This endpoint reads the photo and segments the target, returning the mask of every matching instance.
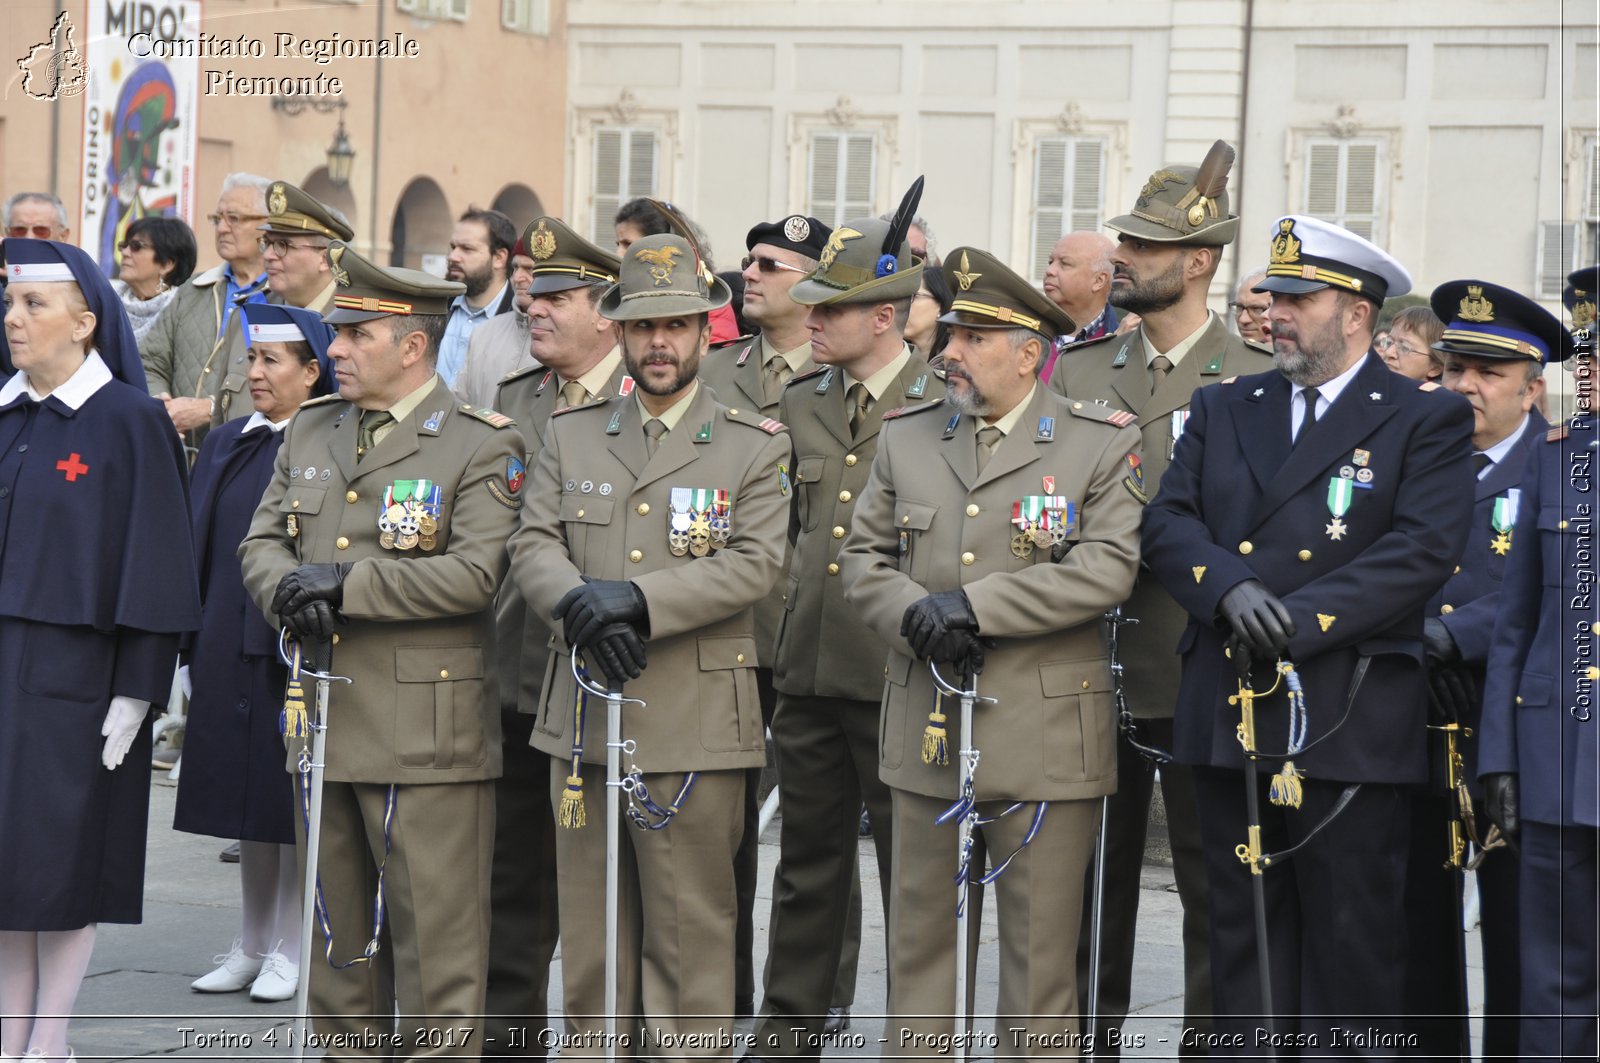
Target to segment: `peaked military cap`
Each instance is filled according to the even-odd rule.
[[[268,216],[264,224],[257,227],[259,231],[284,234],[315,235],[332,240],[348,241],[354,237],[353,229],[329,207],[294,185],[281,181],[274,181],[269,187],[266,197]]]
[[[619,321],[666,318],[702,314],[726,306],[731,300],[731,290],[721,278],[708,274],[693,244],[684,237],[671,232],[644,237],[630,245],[621,263],[619,278],[601,297],[600,312],[606,318]]]
[[[746,243],[747,250],[753,250],[758,243],[792,251],[812,259],[820,259],[833,231],[830,227],[816,218],[797,214],[788,216],[777,221],[760,223],[752,227],[747,234]]]
[[[1446,324],[1441,339],[1432,345],[1437,352],[1498,360],[1530,360],[1543,364],[1567,360],[1573,352],[1573,338],[1555,316],[1531,299],[1505,287],[1478,280],[1453,280],[1438,286],[1429,297],[1433,313]]]
[[[418,270],[394,267],[379,267],[358,254],[346,244],[336,242],[328,249],[331,271],[338,286],[331,307],[322,315],[329,324],[351,324],[391,315],[444,315],[449,314],[451,302],[466,291],[464,283],[445,280]]]
[[[1593,330],[1595,326],[1597,303],[1597,294],[1600,290],[1600,264],[1581,268],[1569,274],[1566,279],[1566,285],[1563,295],[1563,303],[1571,314],[1573,329]]]
[[[988,252],[973,248],[957,247],[944,258],[943,271],[955,296],[950,311],[939,318],[939,322],[971,328],[1023,328],[1031,330],[1053,344],[1055,336],[1074,333],[1078,325],[1040,290]]]
[[[890,222],[876,217],[852,220],[833,230],[820,252],[818,268],[791,288],[790,299],[799,305],[831,305],[877,303],[914,297],[920,288],[923,263],[913,255],[906,236],[920,200],[923,178],[916,178]]]
[[[1271,231],[1270,258],[1266,276],[1252,291],[1303,295],[1331,287],[1360,294],[1380,304],[1386,299],[1409,293],[1413,279],[1398,261],[1369,241],[1340,226],[1308,216],[1290,215],[1275,221]]]
[[[1235,149],[1219,139],[1214,144],[1199,167],[1183,166],[1164,167],[1154,172],[1142,188],[1131,213],[1113,218],[1105,223],[1108,228],[1131,237],[1154,242],[1222,246],[1231,243],[1237,234],[1238,215],[1230,213],[1226,186],[1235,156]]]
[[[529,291],[533,296],[591,285],[616,283],[620,262],[617,256],[604,250],[582,237],[558,219],[545,216],[536,219],[525,229],[521,241],[527,255],[535,261]]]

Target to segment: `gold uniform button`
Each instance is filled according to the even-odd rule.
[[[332,644],[336,645],[340,642],[340,638],[339,634],[335,633],[331,640]]]
[[[449,671],[446,669],[441,669],[439,674],[441,679],[449,679]]]
[[[837,575],[841,569],[837,563],[830,563],[827,567],[828,575]]]
[[[1515,703],[1520,705],[1524,702],[1520,695],[1515,697]]]
[[[335,544],[338,549],[343,550],[348,548],[349,544],[349,538],[341,536],[337,539]]]
[[[1305,562],[1312,559],[1312,552],[1308,550],[1302,549],[1297,555],[1300,561]]]
[[[643,557],[642,551],[636,549],[630,552],[629,557],[630,562],[634,563],[638,563],[642,561]]]
[[[1077,410],[1078,409],[1082,409],[1083,404],[1080,402],[1074,402],[1073,409]]]
[[[1241,542],[1238,547],[1238,552],[1242,555],[1249,555],[1254,549],[1253,544],[1247,540]]]
[[[901,520],[901,524],[904,525],[909,524],[910,515],[902,515]]]
[[[636,508],[637,515],[644,516],[649,514],[650,508],[649,504],[642,502]]]
[[[972,517],[979,515],[980,511],[980,507],[974,503],[969,503],[967,506],[965,511],[967,516]]]
[[[975,556],[971,551],[965,552],[961,555],[961,561],[963,565],[970,566],[975,562]]]
[[[1460,574],[1461,570],[1460,566],[1458,565],[1454,567],[1453,574]]]
[[[1441,606],[1441,615],[1448,615],[1453,612],[1453,606],[1449,604],[1445,604]]]
[[[839,494],[838,498],[841,503],[849,503],[853,497],[850,491],[846,490],[842,490]]]
[[[354,503],[358,501],[359,497],[357,491],[351,490],[346,493],[346,499],[347,503]]]
[[[832,536],[836,539],[841,539],[846,535],[846,530],[841,526],[835,526],[832,530]]]
[[[847,467],[853,467],[857,464],[859,460],[855,454],[847,454],[844,459],[844,462]]]
[[[744,663],[746,659],[745,655],[742,653],[736,654],[736,663]]]
[[[736,416],[740,413],[738,409],[730,409],[729,413],[732,416]]]
[[[582,519],[585,515],[585,510],[580,508],[576,514],[577,518]]]
[[[1090,688],[1090,681],[1084,679],[1081,684],[1082,689],[1086,690]]]
[[[291,502],[291,508],[296,509],[300,508],[300,500],[296,499]]]

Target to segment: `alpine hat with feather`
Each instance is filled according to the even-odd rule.
[[[1106,227],[1129,237],[1156,242],[1222,247],[1234,241],[1238,227],[1238,215],[1230,213],[1226,188],[1236,150],[1220,139],[1212,145],[1200,167],[1184,166],[1163,167],[1154,172],[1143,186],[1132,212],[1106,221]]]
[[[916,178],[890,222],[875,218],[855,219],[833,229],[819,259],[819,267],[792,287],[789,298],[801,305],[876,304],[915,297],[920,288],[923,263],[914,257],[906,238],[922,193],[923,177]]]

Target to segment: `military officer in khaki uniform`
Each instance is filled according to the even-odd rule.
[[[570,669],[576,649],[596,685],[627,681],[626,695],[647,702],[623,711],[624,771],[637,770],[650,799],[635,794],[620,853],[622,900],[618,1000],[643,1002],[641,1019],[651,1038],[644,1051],[662,1058],[728,1055],[715,1034],[728,1030],[733,1006],[734,853],[740,840],[745,771],[765,758],[754,671],[758,658],[752,609],[779,577],[789,504],[789,440],[780,423],[744,409],[724,406],[695,377],[709,340],[709,313],[731,298],[724,283],[704,274],[692,244],[675,234],[660,234],[632,243],[601,311],[620,323],[633,394],[561,411],[551,418],[529,492],[532,502],[511,542],[512,571],[533,615],[551,619],[554,638],[532,742],[552,758],[551,801],[558,810],[557,844],[565,1017],[569,1034],[603,1046],[606,714],[603,701],[582,699]],[[620,1054],[640,1051],[632,1039]]]
[[[286,431],[274,475],[240,551],[246,587],[267,616],[276,617],[305,644],[332,638],[332,670],[354,682],[334,687],[329,712],[319,874],[332,940],[319,933],[305,965],[317,1032],[357,1038],[394,1029],[397,1006],[408,1057],[476,1055],[482,1042],[457,1028],[478,1028],[484,1008],[495,778],[502,769],[491,600],[507,569],[505,546],[521,507],[523,441],[508,417],[459,405],[433,368],[449,302],[463,287],[417,271],[376,267],[340,243],[329,256],[340,285],[329,319],[337,331],[330,349],[340,393],[303,406]],[[375,938],[374,897],[382,891],[382,945],[368,962],[351,964]],[[328,1058],[360,1058],[367,1052],[334,1053]]]
[[[1239,217],[1231,212],[1226,186],[1234,156],[1233,148],[1218,140],[1200,166],[1166,166],[1150,176],[1131,212],[1106,223],[1120,238],[1113,259],[1112,305],[1141,316],[1141,326],[1126,336],[1109,336],[1079,346],[1063,357],[1050,383],[1053,390],[1077,400],[1091,400],[1134,414],[1142,435],[1146,492],[1153,497],[1183,429],[1194,389],[1234,376],[1270,370],[1271,353],[1239,339],[1205,303],[1224,248],[1235,239]],[[1121,1025],[1129,1006],[1140,880],[1156,761],[1136,750],[1133,741],[1161,755],[1171,750],[1179,670],[1175,651],[1188,616],[1159,583],[1145,574],[1122,611],[1131,622],[1118,630],[1127,706],[1137,723],[1118,743],[1119,787],[1109,804],[1099,1008],[1101,1031]],[[1210,1029],[1211,1001],[1207,891],[1191,771],[1186,765],[1161,763],[1160,777],[1177,884],[1184,912],[1185,1025],[1202,1032]],[[1091,917],[1087,904],[1079,955],[1080,1004],[1087,1010]],[[1118,1052],[1104,1035],[1097,1040],[1108,1056]]]
[[[924,269],[911,255],[903,227],[870,217],[840,226],[822,252],[822,267],[794,287],[790,298],[811,308],[812,353],[820,368],[791,380],[779,409],[795,447],[792,476],[797,504],[788,529],[794,551],[787,578],[773,673],[778,705],[772,724],[783,806],[781,857],[774,884],[765,990],[754,1055],[816,1058],[841,956],[848,943],[849,905],[858,887],[859,811],[864,799],[871,812],[885,909],[889,908],[892,819],[889,792],[877,772],[878,712],[887,647],[845,601],[837,558],[875,452],[883,413],[943,395],[945,387],[903,342],[903,328]]]
[[[266,194],[268,216],[259,229],[268,282],[267,301],[323,312],[329,308],[337,287],[328,258],[329,242],[352,240],[354,232],[340,213],[290,183],[274,180]],[[248,354],[241,317],[231,316],[223,337],[202,370],[201,387],[213,387],[212,426],[251,414],[252,406],[247,390]]]
[[[747,254],[743,264],[745,286],[743,309],[746,319],[759,326],[760,335],[742,337],[712,350],[702,368],[702,380],[712,388],[721,402],[776,418],[784,385],[796,375],[812,370],[810,335],[805,325],[807,309],[788,296],[798,281],[812,271],[832,230],[816,218],[793,214],[777,221],[757,224],[747,232]],[[736,1014],[746,1016],[753,1010],[754,985],[753,958],[753,914],[757,882],[760,769],[750,769],[746,786],[744,834],[736,860],[739,905],[736,935]],[[770,726],[776,702],[772,685],[772,656],[783,605],[782,580],[756,608],[759,665],[757,675],[764,724]],[[848,968],[852,979],[845,1003],[853,999],[853,961]],[[790,560],[786,549],[785,570]]]
[[[492,892],[493,930],[489,960],[486,1033],[495,1040],[486,1046],[487,1054],[542,1054],[543,1046],[512,1031],[539,1026],[545,1019],[549,968],[559,936],[553,814],[549,802],[550,759],[530,745],[552,635],[544,618],[528,620],[526,605],[512,579],[503,583],[496,603],[501,714],[506,768],[496,785],[497,818]],[[542,217],[529,224],[520,240],[533,262],[528,315],[532,353],[541,365],[509,374],[500,383],[495,407],[515,419],[526,443],[525,467],[535,467],[553,411],[627,393],[633,382],[625,375],[614,324],[598,312],[599,296],[616,278],[619,259],[582,238],[556,218]]]
[[[991,821],[977,829],[971,877],[980,876],[984,862],[1010,865],[995,881],[1001,939],[998,1030],[1055,1035],[1037,1040],[1005,1032],[995,1055],[1076,1055],[1076,1044],[1060,1045],[1063,1027],[1077,1031],[1075,958],[1085,879],[1102,797],[1116,787],[1115,725],[1102,615],[1127,597],[1135,579],[1142,492],[1139,433],[1125,412],[1056,396],[1035,381],[1039,358],[1073,324],[1051,301],[987,252],[957,247],[944,261],[953,290],[946,399],[885,416],[878,450],[840,559],[847,600],[888,645],[879,766],[893,796],[894,863],[889,928],[891,1053],[919,1057],[936,1056],[930,1037],[953,1034],[957,825],[935,823],[958,795],[960,713],[955,699],[936,700],[928,658],[956,682],[965,664],[977,665],[985,703],[974,714],[974,746],[982,752],[975,781],[978,812]]]

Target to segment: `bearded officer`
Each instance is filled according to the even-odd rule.
[[[980,816],[971,878],[981,875],[985,849],[993,866],[1010,865],[996,880],[1001,936],[998,1030],[1007,1031],[997,1054],[1059,1054],[1063,1024],[1075,1036],[1078,1010],[1074,961],[1085,879],[1102,796],[1116,788],[1112,690],[1101,617],[1130,593],[1138,564],[1137,530],[1143,487],[1132,415],[1054,395],[1035,381],[1039,358],[1074,324],[1047,298],[986,251],[957,247],[944,261],[953,290],[946,399],[889,413],[840,561],[848,601],[888,646],[879,772],[893,794],[894,865],[889,927],[890,1021],[893,1054],[933,1056],[929,1037],[953,1035],[957,824],[935,822],[958,796],[960,711],[953,697],[937,701],[928,658],[953,680],[974,665],[986,703],[974,712],[974,746],[983,751],[975,782]]]
[[[317,1032],[364,1044],[374,1031],[393,1031],[398,1007],[402,1042],[416,1055],[478,1055],[477,1025],[483,1013],[496,776],[502,769],[491,600],[506,571],[505,543],[517,521],[523,443],[508,417],[460,405],[433,368],[450,301],[463,287],[414,270],[378,268],[340,243],[328,255],[340,287],[327,316],[337,333],[329,349],[340,393],[306,404],[287,428],[272,480],[240,551],[245,584],[257,604],[305,644],[332,638],[332,671],[353,680],[333,693],[327,737],[319,877],[332,940],[322,936],[305,962]],[[374,895],[381,904],[381,927],[374,927]],[[369,938],[383,945],[363,961]]]
[[[1140,316],[1141,324],[1131,335],[1107,337],[1070,349],[1051,378],[1051,388],[1075,399],[1094,400],[1135,414],[1143,439],[1144,472],[1152,494],[1158,487],[1187,418],[1193,390],[1228,377],[1271,369],[1271,355],[1235,336],[1205,302],[1225,247],[1235,239],[1238,225],[1226,187],[1234,157],[1233,147],[1217,140],[1199,166],[1170,166],[1151,174],[1131,212],[1107,222],[1120,241],[1113,253],[1112,305]],[[1174,650],[1188,617],[1147,570],[1123,610],[1130,623],[1117,632],[1130,719],[1118,744],[1118,789],[1109,802],[1105,866],[1099,1006],[1101,1028],[1120,1025],[1128,1011],[1143,858],[1157,759],[1172,748],[1172,718],[1179,688]],[[1183,764],[1162,763],[1159,772],[1177,887],[1183,908],[1184,1025],[1202,1035],[1211,1029],[1211,1008],[1208,904],[1192,776]],[[1092,912],[1089,905],[1079,944],[1080,1002],[1087,1008]],[[1099,1037],[1097,1051],[1116,1056],[1116,1046]]]
[[[812,370],[810,334],[805,324],[807,309],[789,297],[799,279],[812,272],[832,230],[816,218],[793,214],[778,221],[756,224],[746,235],[747,254],[743,262],[743,315],[760,329],[759,335],[742,337],[712,350],[703,367],[702,378],[723,402],[776,418],[784,386],[793,376]],[[753,915],[757,882],[760,769],[752,769],[747,778],[743,839],[736,860],[739,900],[736,946],[736,1013],[742,1018],[752,1012],[754,992],[753,952],[754,946]],[[776,702],[772,684],[772,656],[783,605],[783,581],[756,608],[759,666],[757,672],[764,724],[770,727]],[[853,990],[854,962],[846,970]],[[859,901],[854,919],[859,938]]]
[[[780,423],[721,403],[695,378],[711,335],[708,314],[731,298],[723,282],[706,276],[690,242],[663,233],[634,242],[600,308],[620,325],[634,394],[561,411],[551,419],[531,485],[532,504],[511,543],[513,573],[533,615],[552,617],[555,634],[532,742],[552,758],[551,801],[558,810],[557,852],[567,1033],[601,1045],[605,963],[605,719],[603,702],[581,700],[570,669],[576,651],[596,684],[608,682],[647,703],[624,708],[622,737],[635,744],[624,756],[623,770],[637,769],[650,799],[633,794],[635,817],[622,825],[619,1001],[642,1001],[642,1021],[667,1055],[726,1056],[733,1001],[734,854],[742,831],[743,770],[763,763],[764,745],[755,679],[757,652],[752,609],[779,577],[788,512],[789,440]]]
[[[550,632],[543,618],[530,619],[514,580],[503,582],[496,604],[500,695],[505,767],[496,785],[497,816],[492,894],[492,926],[485,1025],[488,1054],[543,1055],[543,1044],[531,1034],[545,1020],[549,969],[559,935],[553,816],[549,804],[550,759],[529,745],[548,655]],[[526,442],[525,467],[531,469],[537,461],[551,414],[558,408],[583,404],[626,393],[633,383],[625,374],[614,323],[599,314],[599,297],[615,279],[620,260],[576,234],[560,220],[546,216],[533,220],[523,232],[520,243],[532,262],[528,311],[530,352],[539,365],[508,374],[498,385],[496,408],[515,419]]]
[[[1600,735],[1595,722],[1596,681],[1600,679],[1600,615],[1594,592],[1595,455],[1600,448],[1600,424],[1595,415],[1593,330],[1600,271],[1591,265],[1568,276],[1567,304],[1573,316],[1572,345],[1551,352],[1552,361],[1570,356],[1578,412],[1535,444],[1525,469],[1488,662],[1478,764],[1488,817],[1514,842],[1519,842],[1520,1026],[1516,1056],[1528,1060],[1595,1058],[1600,1000],[1600,937],[1596,927],[1597,851],[1600,847]]]
[[[1304,845],[1261,870],[1277,1034],[1317,1036],[1321,1051],[1388,1054],[1405,1038],[1395,1002],[1402,999],[1407,933],[1402,903],[1413,787],[1426,779],[1427,676],[1422,655],[1424,605],[1460,559],[1471,520],[1470,409],[1460,396],[1397,376],[1371,350],[1372,325],[1384,298],[1408,291],[1410,276],[1391,256],[1350,231],[1310,217],[1288,216],[1273,223],[1268,274],[1255,290],[1268,291],[1276,370],[1199,389],[1159,492],[1144,512],[1144,549],[1149,568],[1191,617],[1178,648],[1183,661],[1173,746],[1178,761],[1193,766],[1211,901],[1215,1032],[1241,1037],[1213,1046],[1213,1054],[1260,1053],[1262,978],[1257,966],[1251,865],[1234,852],[1247,838],[1269,854]],[[1266,755],[1261,778],[1243,773],[1236,667],[1249,669],[1255,688],[1255,749]],[[1257,784],[1261,823],[1246,822],[1246,778]],[[1294,684],[1274,667],[1278,661],[1294,665]]]
[[[903,342],[903,327],[921,282],[923,266],[913,258],[904,235],[916,208],[911,198],[899,225],[875,218],[853,220],[833,231],[817,270],[793,288],[789,297],[810,308],[811,352],[821,368],[795,377],[784,390],[780,417],[788,427],[796,451],[792,471],[796,506],[789,530],[794,552],[787,577],[773,673],[778,705],[772,724],[783,809],[781,855],[774,886],[762,1017],[755,1026],[757,1056],[816,1058],[847,940],[851,902],[858,889],[859,812],[864,800],[871,814],[885,913],[890,910],[891,801],[877,770],[878,712],[887,646],[845,601],[838,555],[876,452],[883,413],[944,395],[944,386]]]

